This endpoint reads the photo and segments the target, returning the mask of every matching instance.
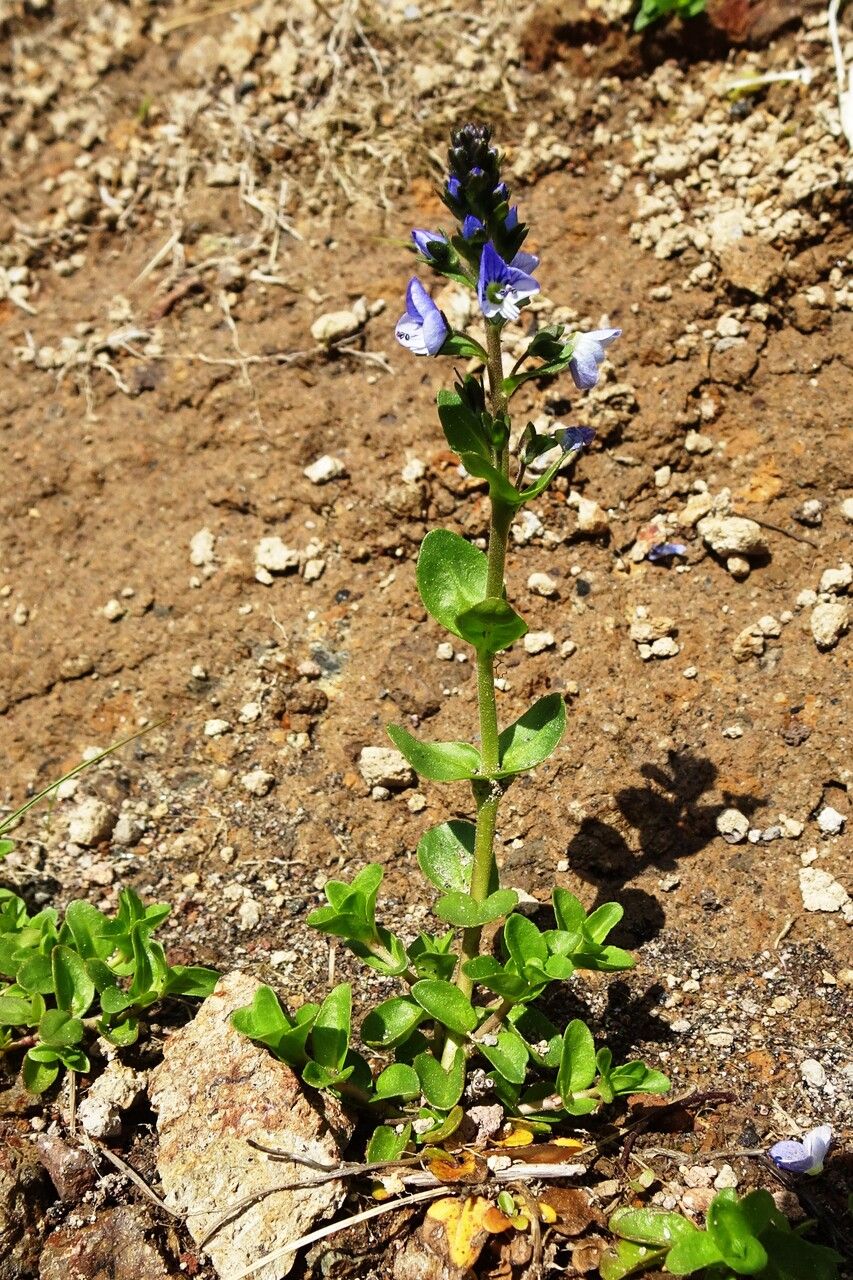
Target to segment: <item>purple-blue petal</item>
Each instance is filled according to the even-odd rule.
[[[594,349],[588,345],[583,345],[580,349],[576,348],[569,362],[569,369],[576,386],[582,390],[589,390],[597,384],[598,378],[598,360]]]
[[[777,1143],[770,1149],[769,1156],[779,1169],[789,1172],[798,1173],[808,1173],[814,1164],[813,1157],[806,1149],[802,1143],[792,1140],[785,1140]]]
[[[509,265],[510,267],[529,275],[539,266],[540,260],[538,256],[527,252],[519,251],[514,257]]]
[[[453,199],[458,199],[461,192],[461,185],[459,179],[454,176],[447,178],[446,187],[447,194]]]
[[[647,559],[653,562],[662,559],[675,555],[684,556],[686,553],[686,545],[677,543],[662,543],[651,547],[647,554]]]
[[[421,229],[414,229],[411,233],[411,237],[416,247],[421,254],[426,257],[431,257],[431,252],[430,245],[437,243],[442,243],[446,242],[446,237],[440,232],[433,232]]]
[[[449,327],[444,317],[439,309],[433,305],[433,308],[425,318],[423,324],[423,336],[427,351],[430,356],[436,356],[439,352],[449,334]]]
[[[422,321],[434,305],[428,292],[417,277],[413,276],[409,282],[406,295],[406,307],[409,314],[416,317]]]
[[[507,231],[514,230],[518,225],[518,209],[516,205],[510,208],[504,224]]]
[[[565,452],[578,450],[589,445],[595,437],[594,429],[584,426],[576,426],[565,429],[561,439],[561,446]]]
[[[467,214],[462,225],[462,234],[465,239],[469,239],[484,229],[484,225],[481,220],[472,214]]]

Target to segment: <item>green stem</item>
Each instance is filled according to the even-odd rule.
[[[475,839],[470,888],[471,898],[482,903],[489,895],[495,871],[494,848],[498,808],[502,794],[499,784],[483,780],[473,784],[477,810]],[[482,765],[484,774],[494,773],[499,765],[499,735],[494,670],[494,654],[479,653],[477,659],[477,687]],[[507,545],[512,509],[492,499],[486,593],[488,597],[504,597],[504,575]],[[486,323],[490,411],[495,416],[505,414],[507,402],[502,390],[500,325]],[[463,930],[456,980],[457,988],[469,998],[474,984],[463,971],[464,965],[479,954],[482,928],[476,927]],[[442,1056],[442,1065],[448,1069],[465,1038],[448,1031]],[[508,465],[507,449],[502,449],[497,461],[506,475]]]

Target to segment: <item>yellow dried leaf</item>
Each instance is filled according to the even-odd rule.
[[[538,1208],[540,1219],[544,1224],[551,1224],[557,1221],[557,1214],[554,1208],[550,1205],[539,1201]]]
[[[523,1128],[515,1128],[506,1138],[496,1141],[494,1145],[498,1147],[505,1147],[509,1148],[530,1145],[533,1140],[533,1135],[531,1131]]]
[[[473,1153],[464,1150],[457,1161],[449,1154],[429,1161],[428,1166],[429,1171],[438,1179],[443,1182],[453,1182],[471,1180],[476,1177],[478,1170],[477,1162]]]
[[[560,1146],[575,1150],[581,1150],[586,1144],[579,1140],[567,1137],[558,1137],[550,1140],[555,1145]]]
[[[447,1197],[433,1203],[427,1212],[427,1219],[441,1224],[444,1229],[449,1259],[453,1266],[461,1270],[471,1269],[479,1257],[488,1235],[511,1227],[510,1220],[485,1199],[472,1196],[467,1198]]]

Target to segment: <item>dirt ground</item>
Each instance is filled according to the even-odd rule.
[[[392,341],[411,264],[404,249],[409,228],[441,223],[434,187],[446,124],[492,115],[541,266],[543,319],[562,306],[571,324],[622,326],[606,379],[585,399],[564,383],[518,395],[520,420],[546,413],[596,426],[598,439],[567,482],[533,505],[542,526],[519,528],[508,569],[509,596],[546,643],[542,653],[505,655],[500,714],[509,721],[548,689],[567,693],[571,729],[550,762],[511,788],[501,814],[499,856],[506,882],[544,901],[555,880],[591,904],[616,898],[627,910],[620,942],[639,949],[636,974],[568,997],[567,1011],[589,1004],[613,1036],[670,1072],[677,1090],[731,1088],[738,1098],[708,1147],[753,1145],[822,1121],[842,1126],[851,1101],[850,988],[851,709],[849,633],[820,649],[811,628],[814,608],[845,601],[844,569],[830,591],[820,577],[850,561],[853,298],[849,152],[839,131],[825,29],[817,9],[754,49],[715,47],[703,62],[678,37],[643,47],[595,13],[484,5],[479,17],[347,4],[333,14],[268,2],[177,26],[189,11],[170,5],[98,5],[76,20],[71,6],[8,6],[2,35],[0,242],[0,626],[1,800],[11,808],[81,758],[146,724],[163,721],[25,827],[2,881],[44,903],[81,895],[111,906],[122,884],[176,905],[163,937],[175,958],[248,969],[298,1001],[327,987],[329,946],[304,926],[327,878],[381,862],[385,918],[414,933],[429,911],[412,852],[427,826],[470,809],[464,786],[405,788],[376,799],[358,769],[362,747],[385,744],[384,723],[399,720],[436,738],[470,737],[476,714],[471,664],[435,653],[443,635],[416,598],[413,565],[423,533],[439,524],[475,537],[485,532],[486,500],[447,454],[431,403],[451,364],[413,360]],[[739,580],[694,527],[700,496],[760,523],[764,544]],[[86,795],[104,799],[119,827],[86,847],[68,843],[68,821]],[[814,66],[812,85],[784,81],[733,103],[719,88],[749,71]],[[310,329],[319,316],[355,306],[356,324],[341,348],[321,349]],[[272,535],[297,552],[292,571],[256,580],[255,546]],[[663,617],[677,653],[644,661],[630,624]],[[653,523],[687,552],[669,565],[631,555]],[[303,470],[324,454],[344,464],[337,478],[316,485]],[[750,835],[728,844],[717,824],[727,809],[743,814]],[[584,533],[582,499],[601,504],[602,522]],[[542,570],[557,582],[549,599],[526,586]],[[807,909],[822,888],[831,909]],[[355,970],[339,953],[338,981]]]

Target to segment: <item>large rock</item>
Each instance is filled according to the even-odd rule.
[[[16,1134],[4,1132],[0,1138],[0,1280],[25,1280],[38,1274],[38,1263],[45,1210],[52,1197],[48,1178],[33,1148]]]
[[[339,1104],[327,1095],[308,1094],[291,1070],[231,1027],[229,1017],[236,1008],[251,1003],[259,983],[236,971],[224,976],[193,1020],[167,1041],[162,1064],[152,1073],[149,1095],[158,1117],[159,1149],[157,1165],[167,1205],[187,1216],[187,1228],[198,1243],[241,1199],[260,1195],[260,1199],[241,1210],[215,1233],[205,1248],[221,1280],[231,1280],[256,1261],[309,1231],[318,1220],[329,1216],[340,1203],[345,1190],[338,1181],[296,1191],[275,1190],[306,1170],[271,1159],[249,1146],[247,1139],[327,1163],[337,1161],[351,1132],[351,1123]],[[257,1270],[257,1280],[280,1280],[290,1269],[293,1259],[287,1257]]]
[[[157,1247],[150,1210],[140,1206],[123,1206],[97,1212],[91,1221],[82,1221],[78,1215],[49,1236],[40,1257],[39,1280],[144,1280],[180,1280],[182,1274],[177,1265],[169,1265]]]

